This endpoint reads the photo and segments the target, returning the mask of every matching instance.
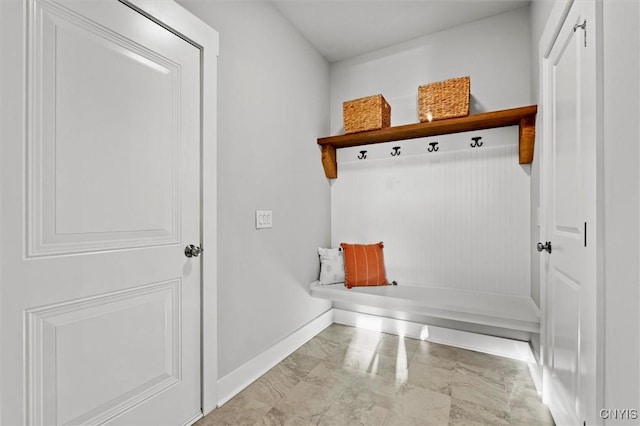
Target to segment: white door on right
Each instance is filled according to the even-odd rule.
[[[553,46],[546,64],[544,83],[547,132],[543,147],[544,238],[542,250],[543,279],[546,283],[545,293],[544,368],[545,398],[558,425],[577,425],[596,423],[596,317],[597,313],[596,296],[596,134],[595,1],[576,1],[572,6]]]

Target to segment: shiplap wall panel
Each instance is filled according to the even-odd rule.
[[[527,169],[518,164],[518,147],[517,126],[406,141],[342,149],[338,150],[339,176],[332,184],[332,245],[336,246],[343,242],[371,243],[384,240],[387,272],[389,280],[418,285],[464,289],[514,295],[529,296],[530,288],[529,178]],[[482,147],[471,148],[472,137],[482,136]],[[439,151],[428,152],[429,143],[438,141]],[[400,155],[391,156],[394,147],[399,147]],[[358,159],[362,150],[367,150],[365,159]]]

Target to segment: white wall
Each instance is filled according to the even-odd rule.
[[[339,164],[338,178],[332,185],[332,243],[385,241],[385,258],[390,279],[418,284],[522,295],[530,295],[530,217],[529,166],[519,166],[517,159],[517,127],[512,127],[511,147],[504,147],[505,139],[488,131],[475,132],[491,141],[483,148],[473,149],[468,146],[472,134],[462,134],[426,139],[441,141],[442,151],[434,154],[373,160],[374,152],[388,147],[361,147],[370,151],[368,161]],[[392,125],[417,122],[417,87],[425,83],[465,75],[471,75],[472,113],[530,105],[530,63],[529,8],[520,9],[481,20],[331,65],[331,128],[334,135],[342,132],[342,101],[382,92],[391,106]],[[391,144],[406,150],[424,142],[418,141],[404,141]],[[459,144],[455,152],[445,152],[449,144]],[[338,150],[339,162],[349,151]]]
[[[530,57],[529,8],[525,7],[496,16],[480,20],[357,57],[331,64],[331,134],[342,133],[342,102],[368,95],[382,93],[391,106],[392,125],[396,125],[417,122],[417,89],[420,84],[466,75],[471,75],[471,113],[498,110],[530,104]]]
[[[317,247],[329,245],[330,223],[329,190],[321,165],[316,138],[328,133],[329,65],[269,2],[210,2],[191,0],[178,0],[181,4],[220,33],[218,124],[218,226],[219,376],[223,377],[330,308],[330,302],[309,297],[308,284],[318,277]],[[273,210],[273,229],[255,230],[256,209]]]
[[[640,241],[640,175],[638,169],[640,165],[640,103],[638,99],[640,92],[640,32],[637,25],[640,18],[640,7],[637,1],[603,1],[603,28],[602,49],[604,61],[603,77],[604,99],[604,251],[604,329],[605,337],[604,360],[604,404],[606,408],[631,408],[640,409],[640,275],[639,271]],[[607,422],[611,424],[637,424],[638,420],[626,422]]]

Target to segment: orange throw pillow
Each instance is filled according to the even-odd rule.
[[[357,286],[373,286],[388,285],[385,268],[383,254],[383,242],[368,245],[340,243],[343,251],[345,270],[345,287],[350,288]]]

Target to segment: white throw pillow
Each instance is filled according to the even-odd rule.
[[[344,283],[345,279],[344,260],[342,250],[341,248],[330,249],[318,247],[318,251],[321,265],[319,284],[323,285],[339,283]]]

